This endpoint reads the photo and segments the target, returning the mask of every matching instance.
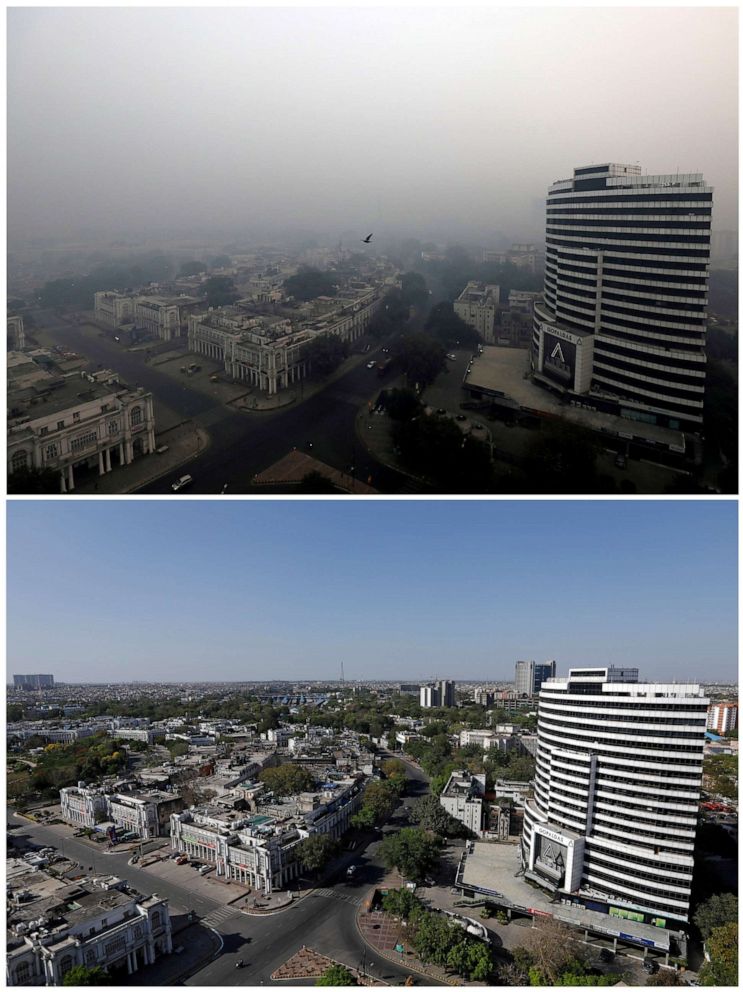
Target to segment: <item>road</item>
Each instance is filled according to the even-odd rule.
[[[270,975],[304,945],[357,969],[363,961],[368,972],[394,984],[402,984],[410,972],[372,951],[360,936],[355,922],[356,912],[370,889],[383,877],[385,870],[378,853],[380,838],[368,835],[350,859],[345,858],[331,887],[326,885],[305,896],[296,905],[270,916],[250,916],[187,888],[188,876],[184,876],[185,885],[180,886],[127,863],[130,852],[105,854],[74,838],[61,838],[57,830],[19,818],[7,810],[7,823],[15,825],[14,837],[25,837],[34,845],[55,847],[83,866],[117,874],[129,881],[133,887],[146,894],[156,891],[167,898],[174,910],[193,910],[219,933],[224,945],[222,953],[186,981],[186,985],[271,985]],[[408,763],[409,786],[404,805],[409,807],[428,792],[428,783],[420,769]],[[358,866],[357,876],[349,882],[345,877],[345,866],[350,860]],[[391,822],[395,829],[403,824],[405,813],[401,808]],[[238,959],[243,959],[247,967],[238,970],[235,966]]]
[[[130,352],[113,341],[112,333],[96,337],[59,318],[50,310],[36,310],[33,315],[38,326],[48,332],[54,340],[71,348],[89,360],[89,369],[99,365],[116,370],[129,385],[139,385],[154,393],[156,421],[158,405],[162,404],[183,420],[191,420],[208,431],[212,440],[207,450],[188,464],[188,471],[194,480],[187,493],[199,495],[220,494],[227,483],[230,495],[256,492],[250,487],[253,477],[284,456],[295,447],[342,471],[350,472],[382,493],[419,492],[421,486],[402,474],[377,462],[356,436],[355,423],[358,411],[377,396],[384,383],[365,363],[349,371],[312,397],[282,410],[256,413],[235,411],[214,398],[198,392],[145,362],[143,352]],[[183,472],[176,470],[172,474],[139,489],[140,494],[172,494],[171,484]],[[379,342],[365,357],[380,359],[383,342]],[[419,314],[410,326],[416,326],[423,319]]]

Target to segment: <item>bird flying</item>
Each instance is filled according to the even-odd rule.
[[[370,233],[366,238],[362,239],[362,243],[370,243],[373,235]]]

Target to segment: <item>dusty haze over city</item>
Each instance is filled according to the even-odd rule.
[[[435,8],[420,8],[10,9],[8,19],[8,219],[10,248],[35,238],[66,242],[122,237],[225,236],[348,238],[374,233],[379,243],[390,237],[541,239],[544,228],[544,199],[549,183],[572,175],[572,167],[606,161],[638,163],[649,173],[701,171],[715,190],[714,228],[737,229],[737,10],[730,8]]]

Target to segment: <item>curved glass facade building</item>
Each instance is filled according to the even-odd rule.
[[[629,418],[676,429],[698,430],[701,426],[705,383],[705,354],[712,205],[712,190],[699,174],[642,175],[640,166],[609,164],[574,169],[573,179],[552,183],[547,197],[544,299],[535,305],[532,356],[534,379],[556,390],[590,398],[590,406]]]
[[[637,669],[573,668],[566,678],[552,678],[541,686],[538,711],[538,746],[533,800],[526,805],[521,853],[526,877],[559,896],[611,914],[653,925],[675,927],[688,922],[694,846],[702,778],[702,766],[708,701],[697,684],[660,684],[639,682]]]

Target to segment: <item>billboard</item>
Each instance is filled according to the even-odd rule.
[[[576,347],[575,343],[545,331],[543,336],[544,340],[543,374],[566,388],[574,389],[576,361]]]

